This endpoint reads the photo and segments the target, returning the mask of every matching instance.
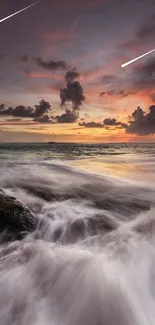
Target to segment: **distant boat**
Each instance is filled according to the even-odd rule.
[[[49,144],[55,144],[57,142],[46,142]]]

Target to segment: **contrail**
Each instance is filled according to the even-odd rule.
[[[40,0],[36,2],[18,11],[0,20],[0,24],[1,23],[6,20],[24,11],[31,7],[36,5],[41,2],[45,0]]]
[[[140,59],[141,58],[142,58],[147,55],[155,51],[155,49],[152,50],[134,59],[132,59],[132,60],[125,63],[120,66],[123,68],[132,63]]]

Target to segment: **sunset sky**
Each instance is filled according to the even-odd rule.
[[[155,141],[155,52],[122,70],[121,64],[155,48],[155,0],[46,0],[0,24],[0,39],[1,43],[0,54],[0,141],[9,142],[51,141],[88,142]],[[34,0],[0,0],[0,19],[31,4]],[[76,88],[71,103],[64,99],[65,105],[61,105],[60,89],[65,87],[68,97],[72,86]],[[76,75],[68,82],[65,78],[68,71]],[[84,100],[80,96],[78,108],[74,108],[75,100],[83,93]],[[45,100],[39,104],[42,99]]]

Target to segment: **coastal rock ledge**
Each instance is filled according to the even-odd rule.
[[[1,189],[0,190],[0,243],[2,243],[8,241],[19,240],[24,238],[28,233],[32,232],[36,229],[37,225],[37,219],[33,213],[27,206],[20,201],[13,197],[8,195]]]

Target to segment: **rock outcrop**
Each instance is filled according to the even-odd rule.
[[[8,195],[2,190],[0,188],[0,243],[7,242],[5,241],[19,240],[23,238],[29,233],[34,231],[36,229],[37,225],[37,219],[34,214],[30,211],[28,207],[20,201],[15,198]]]

